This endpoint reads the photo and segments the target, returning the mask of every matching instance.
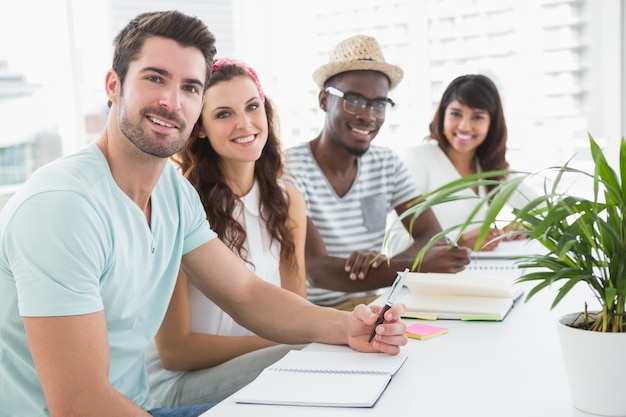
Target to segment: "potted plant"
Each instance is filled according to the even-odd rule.
[[[593,172],[572,168],[567,164],[541,171],[549,176],[554,173],[553,181],[544,183],[544,193],[512,211],[513,219],[505,235],[524,234],[540,243],[546,251],[540,254],[525,254],[515,260],[523,272],[517,282],[531,285],[525,300],[546,289],[556,289],[551,308],[555,307],[576,285],[587,285],[599,302],[599,311],[587,311],[587,305],[580,305],[580,311],[561,317],[557,325],[574,405],[585,412],[603,415],[626,416],[626,402],[623,397],[623,390],[626,385],[626,321],[624,317],[626,302],[626,143],[623,137],[620,144],[618,173],[611,167],[598,143],[589,135],[590,150],[593,161]],[[443,231],[432,239],[416,258],[414,268],[418,268],[425,251],[438,240],[451,233],[462,233],[470,225],[481,224],[480,238],[474,250],[478,249],[509,199],[523,181],[533,174],[516,172],[494,171],[479,173],[453,182],[419,198],[403,216],[417,216],[428,207],[460,198],[456,194],[459,190],[490,184],[496,186],[478,205],[488,205],[486,217],[478,221],[473,218],[478,209],[462,224]],[[561,190],[565,179],[572,176],[584,177],[592,184],[589,193],[592,197],[575,196]],[[504,174],[510,176],[508,182],[490,179]],[[607,368],[602,368],[603,359],[608,359]]]

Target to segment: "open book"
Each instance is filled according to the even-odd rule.
[[[265,369],[256,379],[232,396],[237,403],[244,403],[344,407],[372,407],[384,391],[392,377],[403,364],[407,357],[404,353],[395,356],[379,353],[311,351],[307,350],[292,350],[280,360]]]
[[[456,274],[440,273],[410,273],[406,278],[405,284],[411,292],[398,301],[407,305],[407,310],[404,316],[409,318],[477,320],[502,321],[513,306],[515,301],[522,295],[522,291],[514,284],[514,280],[520,276],[520,270],[509,262],[499,261],[473,263],[462,272]]]

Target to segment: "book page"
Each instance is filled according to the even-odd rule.
[[[514,279],[512,275],[492,274],[474,270],[456,274],[442,273],[409,273],[406,279],[405,283],[412,294],[427,295],[431,295],[487,297],[514,298],[519,293],[519,289],[514,286]],[[516,276],[520,275],[518,271],[515,271]]]
[[[441,295],[426,295],[408,294],[399,301],[407,306],[407,312],[406,317],[418,317],[434,315],[439,319],[471,319],[502,320],[513,305],[513,300],[510,298],[449,296]]]

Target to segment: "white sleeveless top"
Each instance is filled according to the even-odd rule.
[[[281,286],[279,268],[280,262],[280,244],[276,241],[272,241],[264,221],[260,218],[260,203],[259,188],[256,180],[254,185],[248,194],[241,198],[243,204],[239,204],[233,214],[235,219],[243,226],[247,234],[247,239],[244,245],[248,252],[248,259],[252,264],[246,262],[245,265],[261,278],[277,286]],[[195,287],[189,283],[189,291],[191,311],[191,331],[196,332],[220,335],[239,336],[254,334],[238,324],[229,316]]]

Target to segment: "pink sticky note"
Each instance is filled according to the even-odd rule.
[[[443,334],[448,333],[448,329],[444,327],[435,326],[422,323],[415,323],[407,327],[406,334],[409,337],[419,339],[425,339],[433,337],[439,335]]]

